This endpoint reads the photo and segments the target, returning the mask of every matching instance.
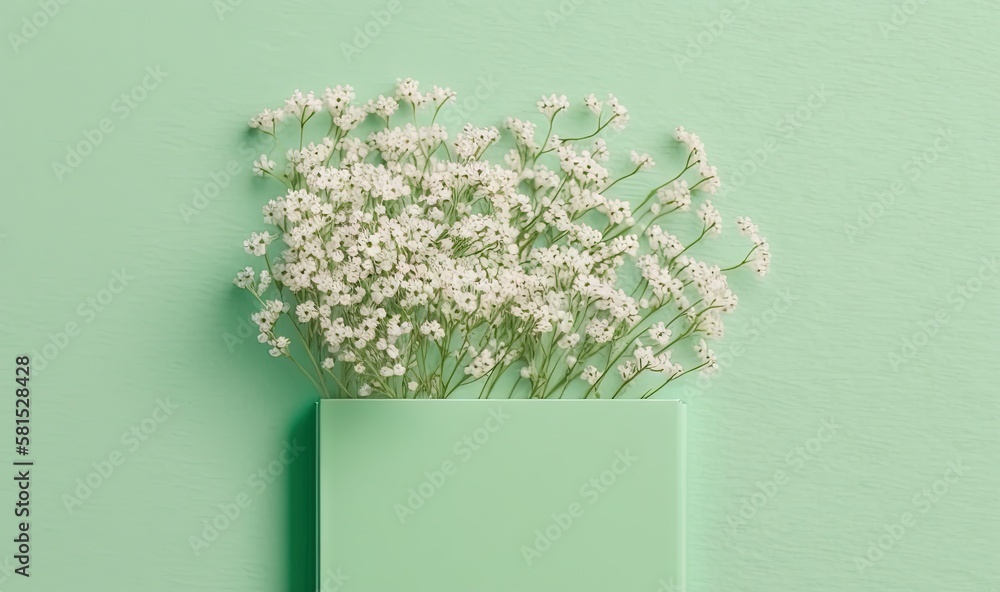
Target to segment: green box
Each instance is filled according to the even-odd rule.
[[[549,592],[563,590],[645,592],[684,590],[684,537],[685,405],[679,401],[527,400],[343,400],[321,400],[317,414],[318,590],[333,592],[341,586],[354,592]]]

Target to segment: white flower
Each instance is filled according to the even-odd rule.
[[[697,356],[703,365],[702,372],[708,374],[715,372],[718,368],[717,359],[713,351],[709,349],[705,340],[701,338],[694,348]]]
[[[717,235],[721,233],[722,223],[721,213],[713,206],[710,200],[706,200],[699,209],[698,214],[707,230],[709,235]]]
[[[358,396],[441,397],[478,379],[519,373],[533,398],[555,392],[569,379],[579,377],[595,390],[609,371],[627,381],[644,371],[663,383],[685,372],[666,349],[686,339],[721,338],[724,318],[738,303],[720,266],[703,257],[697,230],[716,236],[721,229],[721,215],[712,202],[704,199],[694,216],[666,216],[692,207],[692,187],[708,194],[719,190],[718,171],[710,164],[701,139],[680,127],[675,136],[688,147],[687,162],[673,163],[681,173],[667,185],[633,192],[612,182],[634,171],[612,160],[601,130],[626,127],[630,112],[612,95],[602,102],[591,93],[575,108],[597,118],[598,133],[578,140],[562,140],[579,134],[546,121],[571,106],[564,95],[545,96],[536,104],[541,114],[528,119],[507,118],[502,129],[472,125],[447,130],[435,117],[456,95],[444,86],[423,93],[415,79],[399,79],[391,95],[359,100],[351,86],[330,87],[320,96],[296,91],[279,110],[266,110],[251,118],[251,126],[266,134],[302,135],[309,139],[271,157],[261,154],[252,171],[290,185],[260,208],[268,231],[254,232],[243,242],[246,253],[267,257],[265,270],[242,269],[232,283],[264,300],[252,316],[258,338],[272,356],[292,358],[300,367],[316,370],[315,382],[328,394],[339,393],[341,380]],[[740,265],[762,275],[770,269],[770,247],[751,220],[739,217],[736,224],[752,243]],[[276,334],[283,314],[300,328],[309,348],[292,347],[290,338]],[[625,147],[635,168],[653,167],[653,157]],[[718,366],[711,351],[701,344],[695,349],[707,370]],[[382,118],[372,126],[362,125],[370,115]],[[536,134],[539,122],[546,141]]]
[[[238,272],[233,282],[237,286],[242,289],[249,289],[254,286],[255,280],[255,272],[252,267],[246,267],[245,269]]]
[[[396,94],[396,99],[408,102],[417,107],[422,105],[426,102],[427,97],[419,92],[419,83],[411,78],[397,79]]]
[[[476,157],[483,151],[499,139],[499,132],[496,127],[486,128],[475,128],[471,124],[467,124],[461,133],[459,133],[455,144],[456,148],[456,152],[462,159],[468,159]]]
[[[299,323],[307,323],[318,318],[319,318],[320,312],[318,307],[314,301],[308,300],[297,305],[295,310],[297,319]]]
[[[480,378],[494,368],[496,361],[489,349],[483,349],[464,370],[465,374],[473,376],[475,378]]]
[[[586,106],[590,111],[596,115],[598,115],[601,113],[603,105],[601,101],[597,99],[596,95],[593,92],[584,97],[584,102]]]
[[[369,112],[366,108],[353,105],[347,105],[341,113],[333,117],[333,122],[341,131],[346,132],[353,130],[368,116]]]
[[[606,215],[613,224],[621,224],[631,217],[631,206],[629,202],[616,199],[608,199],[596,209]]]
[[[444,330],[438,321],[427,321],[422,324],[420,328],[420,333],[431,337],[435,340],[439,340],[444,338],[445,334]]]
[[[649,336],[660,346],[666,346],[670,341],[672,333],[665,325],[662,321],[651,326],[648,332]]]
[[[752,222],[750,218],[742,217],[736,217],[736,223],[741,234],[754,238],[755,241],[760,229]]]
[[[341,86],[339,85],[333,88],[327,88],[323,95],[323,100],[329,112],[335,116],[341,114],[348,105],[350,105],[356,96],[353,88],[349,85]]]
[[[692,151],[699,153],[704,153],[704,145],[697,135],[687,131],[683,126],[678,126],[675,130],[675,136],[677,140],[683,143]]]
[[[260,233],[252,233],[250,238],[244,242],[244,248],[247,253],[252,255],[261,256],[265,254],[267,246],[271,244],[275,238],[267,231]]]
[[[711,194],[715,194],[721,186],[717,168],[709,164],[708,157],[706,153],[704,145],[700,138],[695,134],[687,131],[682,127],[678,126],[675,131],[675,138],[686,145],[696,159],[698,170],[703,179],[703,183],[698,188]]]
[[[584,380],[593,386],[601,378],[602,374],[596,367],[592,365],[588,365],[580,374],[580,378]]]
[[[623,381],[629,381],[639,373],[640,369],[633,360],[629,360],[617,366],[620,376]]]
[[[679,208],[683,210],[687,210],[691,203],[691,193],[686,180],[680,179],[665,187],[658,190],[657,196],[661,204]]]
[[[387,119],[397,111],[399,107],[398,101],[391,97],[379,96],[377,100],[370,100],[366,106],[368,112],[376,115],[385,119]]]
[[[434,104],[439,105],[450,102],[455,102],[456,94],[453,90],[447,87],[441,87],[434,85],[431,92],[427,95]]]
[[[570,349],[574,347],[579,343],[580,339],[580,334],[572,334],[566,335],[559,340],[557,344],[559,348],[564,349]]]
[[[305,120],[322,109],[323,105],[322,101],[314,96],[312,92],[304,94],[297,89],[290,98],[285,100],[285,106],[283,110],[287,115],[301,120]]]
[[[536,104],[540,112],[548,118],[552,118],[558,112],[569,108],[569,103],[567,97],[563,95],[558,96],[554,94],[547,97],[543,96]]]
[[[718,175],[718,172],[715,166],[707,166],[699,168],[704,178],[704,182],[698,187],[710,194],[716,194],[721,187],[721,181]]]
[[[614,329],[606,319],[593,319],[587,326],[586,333],[598,343],[604,343],[610,341],[614,333]]]
[[[630,159],[637,167],[644,168],[651,168],[656,165],[648,153],[642,153],[641,154],[634,150],[632,150],[630,154]]]
[[[609,94],[606,105],[610,108],[612,114],[611,127],[620,130],[625,128],[630,118],[629,116],[628,109],[619,103],[618,99],[613,95]]]
[[[249,124],[251,128],[274,132],[275,127],[278,122],[285,118],[287,114],[284,110],[280,109],[273,111],[269,109],[265,110],[251,118]]]
[[[753,259],[751,262],[751,267],[758,275],[763,276],[769,273],[771,257],[769,245],[765,238],[760,238],[758,245],[753,254]]]
[[[514,118],[507,118],[505,122],[505,127],[512,132],[515,141],[520,145],[530,149],[537,149],[537,145],[535,142],[535,131],[536,127],[534,123]]]
[[[254,161],[252,169],[253,173],[258,176],[263,176],[265,172],[272,172],[277,164],[274,161],[269,159],[266,154],[262,154],[258,160]]]

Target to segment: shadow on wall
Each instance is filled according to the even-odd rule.
[[[308,404],[294,423],[287,441],[300,443],[306,450],[298,460],[288,466],[288,512],[287,517],[288,539],[287,575],[289,592],[316,592],[317,559],[316,538],[316,421],[317,405]]]

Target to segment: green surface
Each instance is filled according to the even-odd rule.
[[[761,283],[745,275],[732,281],[742,300],[718,349],[724,369],[716,379],[663,395],[689,400],[688,589],[698,591],[844,590],[989,592],[1000,587],[999,456],[996,339],[1000,326],[996,179],[1000,45],[995,34],[1000,15],[995,2],[787,2],[614,3],[598,1],[404,2],[384,26],[373,15],[389,2],[234,2],[220,17],[213,2],[68,2],[22,45],[0,49],[3,80],[5,211],[0,221],[1,367],[8,376],[5,408],[13,412],[13,357],[22,352],[57,352],[34,373],[33,575],[29,582],[0,570],[0,590],[189,591],[311,590],[307,560],[292,539],[305,528],[294,492],[308,479],[308,452],[282,463],[283,442],[298,438],[314,397],[293,368],[273,362],[249,333],[250,302],[228,282],[247,261],[240,242],[260,224],[259,206],[275,189],[249,175],[248,116],[294,91],[351,82],[364,96],[386,91],[400,75],[454,87],[465,115],[482,124],[529,113],[541,93],[615,92],[631,111],[633,125],[614,146],[662,153],[665,133],[679,123],[701,134],[729,189],[718,202],[727,218],[746,213],[760,224],[774,251],[774,274]],[[207,548],[194,552],[190,541],[243,494],[250,502]],[[67,510],[64,497],[113,455],[123,460],[78,507]],[[1,32],[19,32],[40,7],[36,0],[12,0],[0,5]],[[52,167],[107,118],[99,145],[59,181]],[[153,416],[159,400],[177,408],[159,424]],[[14,538],[13,515],[5,509],[0,535]],[[6,479],[0,497],[13,505],[15,485]],[[871,552],[874,562],[859,569],[857,559]],[[1,458],[13,459],[9,435]],[[13,551],[0,544],[0,565]],[[344,51],[356,39],[364,49]]]
[[[319,586],[364,592],[403,590],[419,592],[594,590],[641,590],[673,592],[683,589],[683,463],[684,405],[670,401],[389,401],[323,400],[319,406]]]

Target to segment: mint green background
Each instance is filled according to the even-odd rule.
[[[550,24],[545,12],[559,10],[557,2],[402,2],[401,12],[349,63],[341,50],[386,2],[246,1],[220,19],[210,2],[69,2],[18,51],[2,46],[4,214],[0,219],[0,275],[3,285],[0,369],[12,375],[14,355],[43,348],[72,321],[81,329],[31,383],[34,394],[34,576],[29,582],[5,578],[0,590],[284,590],[295,584],[291,481],[308,475],[307,461],[296,461],[260,494],[249,477],[273,461],[301,424],[314,397],[290,367],[273,363],[255,341],[226,345],[252,307],[228,282],[245,260],[240,242],[260,224],[258,205],[276,189],[249,176],[247,116],[298,89],[351,82],[364,96],[386,91],[398,75],[451,86],[468,98],[485,76],[497,84],[468,115],[478,122],[495,123],[508,114],[529,115],[539,94],[614,91],[631,110],[634,125],[616,145],[658,151],[667,130],[680,123],[702,135],[731,190],[718,201],[727,218],[746,213],[759,222],[772,243],[775,273],[764,282],[734,279],[741,302],[721,346],[725,372],[707,384],[674,392],[689,401],[689,590],[895,590],[987,592],[1000,587],[1000,520],[995,498],[1000,485],[996,347],[998,278],[974,279],[999,250],[997,193],[998,7],[991,1],[907,3],[853,1],[826,5],[779,1],[625,4],[585,0],[565,4],[566,18]],[[193,554],[188,538],[241,493],[251,494],[252,505],[201,555]],[[51,164],[107,116],[115,130],[60,183]],[[76,510],[68,514],[62,498],[114,451],[124,452],[124,463]],[[120,437],[167,396],[179,409],[133,452]],[[112,103],[158,64],[169,76],[123,121]],[[906,511],[916,518],[880,560],[860,573],[854,561]],[[178,209],[229,165],[240,172],[187,224]],[[5,35],[40,9],[33,0],[15,0],[0,6]],[[123,267],[135,279],[97,314],[89,304]],[[899,192],[867,228],[853,236],[860,215],[897,182]],[[951,129],[952,143],[923,169],[912,160],[933,147],[938,128]],[[921,330],[933,332],[896,372],[889,358]],[[734,530],[731,524],[758,491],[768,501]],[[955,460],[968,467],[957,481],[928,492]],[[732,175],[761,149],[769,158],[740,182]],[[816,109],[805,108],[815,88],[829,95]],[[3,541],[13,536],[13,518],[4,510]],[[970,282],[979,290],[967,300],[954,291]],[[12,482],[5,478],[0,499],[12,504]],[[798,109],[800,126],[789,133],[787,118]],[[5,407],[12,410],[13,382],[7,378]],[[837,433],[819,432],[832,417]]]
[[[332,582],[337,573],[351,577],[344,585],[362,592],[409,590],[415,592],[547,592],[551,590],[654,590],[661,586],[683,587],[683,542],[684,406],[676,401],[532,401],[522,400],[408,401],[322,400],[318,410],[320,575]]]

